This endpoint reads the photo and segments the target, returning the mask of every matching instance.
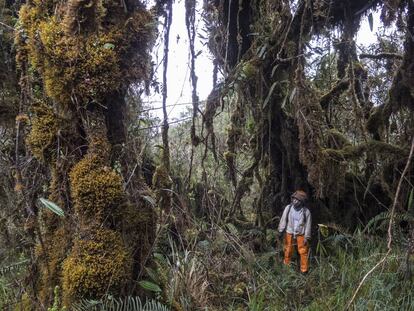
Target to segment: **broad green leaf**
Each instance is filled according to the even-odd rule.
[[[114,49],[115,47],[115,45],[111,43],[105,43],[103,47],[105,49]]]
[[[162,291],[160,287],[156,284],[152,282],[145,280],[141,280],[143,281],[138,282],[141,287],[147,290],[154,292],[160,292]]]
[[[323,237],[327,237],[329,235],[329,231],[328,226],[327,226],[323,224],[318,224],[319,229],[321,234],[322,234]]]
[[[145,268],[145,269],[148,275],[152,281],[157,282],[159,281],[157,272],[153,269],[146,267]]]
[[[54,213],[61,217],[65,217],[64,212],[58,205],[53,202],[48,200],[44,198],[40,198],[39,200],[43,205],[45,207]]]
[[[154,206],[156,205],[156,201],[151,197],[150,196],[142,195],[142,198],[146,201],[152,205],[150,206]]]
[[[154,258],[161,262],[165,262],[165,258],[162,254],[158,253],[154,253]]]

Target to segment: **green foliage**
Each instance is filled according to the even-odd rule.
[[[352,234],[340,226],[333,224],[320,225],[327,230],[324,235],[320,234],[317,243],[317,248],[312,247],[309,274],[303,275],[298,271],[297,254],[294,255],[292,264],[289,268],[282,263],[283,252],[281,243],[273,241],[271,248],[268,244],[265,252],[253,253],[249,245],[251,239],[242,240],[246,237],[246,232],[237,225],[226,225],[211,232],[207,247],[201,247],[202,239],[198,243],[186,241],[189,249],[179,249],[173,243],[167,255],[155,254],[156,269],[147,269],[147,276],[163,289],[164,301],[177,310],[193,310],[198,304],[192,304],[192,289],[201,289],[200,285],[191,288],[189,280],[204,279],[209,285],[205,288],[203,306],[212,310],[250,310],[254,311],[293,310],[311,311],[328,310],[342,310],[349,301],[362,278],[382,257],[386,250],[386,239],[365,234],[359,230]],[[412,257],[407,260],[405,247],[399,242],[382,267],[373,273],[365,282],[351,310],[410,310],[410,303],[414,298],[414,286],[407,271],[414,262]],[[202,279],[203,269],[209,272]],[[201,224],[195,224],[198,230],[202,230]],[[194,263],[199,263],[196,268],[192,268]]]
[[[208,284],[206,267],[203,264],[202,259],[196,254],[187,250],[180,252],[170,237],[169,241],[170,245],[170,255],[166,256],[158,253],[155,256],[156,270],[147,269],[147,273],[153,282],[159,284],[163,290],[162,294],[165,302],[176,310],[196,310],[206,307],[208,300]]]
[[[3,259],[0,263],[0,310],[9,310],[10,306],[18,302],[23,305],[24,295],[21,294],[21,290],[19,286],[26,276],[26,273],[29,262],[30,261],[21,256],[20,255],[20,258],[14,258],[13,261]]]
[[[15,272],[21,271],[22,269],[26,267],[29,262],[29,260],[23,260],[18,262],[2,267],[0,267],[0,276],[3,276],[10,273]]]
[[[379,229],[383,229],[385,224],[387,224],[391,216],[391,212],[387,211],[379,214],[372,218],[367,224],[364,229],[364,231],[370,232],[374,232]],[[398,213],[394,215],[394,221],[400,222],[401,221],[406,221],[410,223],[414,223],[414,216],[407,212],[405,213]]]
[[[59,290],[59,286],[56,286],[54,290],[54,302],[52,307],[48,308],[48,311],[65,311],[67,310],[65,306],[61,307],[60,298],[59,300],[60,295]]]
[[[264,309],[265,307],[264,301],[265,299],[265,292],[263,291],[259,291],[259,292],[252,295],[252,297],[250,297],[248,305],[248,310],[251,311],[260,311]]]
[[[356,233],[352,236],[352,248],[345,248],[336,242],[344,237],[335,238],[342,235],[333,235],[332,238],[321,241],[321,245],[327,252],[312,259],[310,272],[306,277],[296,271],[295,266],[287,268],[280,261],[276,265],[268,264],[261,265],[260,269],[256,268],[254,280],[259,282],[257,288],[265,292],[263,310],[342,310],[350,299],[363,276],[382,258],[385,245],[385,241]],[[409,310],[413,295],[413,285],[406,277],[404,270],[404,258],[399,250],[392,253],[387,259],[382,269],[374,273],[365,283],[359,294],[352,310]],[[258,304],[259,291],[250,284],[248,289],[254,292],[247,304],[250,308]]]
[[[147,300],[144,305],[139,297],[133,297],[129,296],[124,298],[117,298],[109,297],[104,300],[82,300],[78,303],[74,303],[72,307],[73,311],[169,311],[169,308],[163,305],[159,302],[154,300]]]
[[[160,292],[162,291],[160,287],[156,284],[150,281],[144,280],[143,280],[139,282],[139,284],[143,289],[154,292]]]

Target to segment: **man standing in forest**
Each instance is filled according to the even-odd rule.
[[[309,209],[306,207],[307,195],[303,190],[297,190],[291,197],[291,204],[287,205],[285,208],[278,227],[279,237],[282,240],[285,229],[286,231],[284,238],[284,264],[288,265],[290,264],[294,246],[296,241],[297,248],[300,258],[300,271],[307,274],[308,269],[309,241],[311,237],[311,215]]]

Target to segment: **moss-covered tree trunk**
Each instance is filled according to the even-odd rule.
[[[49,198],[64,209],[66,216],[63,220],[46,210],[41,216],[41,238],[43,242],[37,247],[37,264],[41,277],[33,294],[39,298],[40,304],[35,309],[44,309],[51,305],[54,286],[62,287],[64,300],[67,306],[83,298],[101,298],[108,294],[119,296],[133,293],[134,283],[145,263],[153,239],[154,218],[152,209],[135,195],[130,197],[124,188],[122,170],[114,170],[114,164],[124,164],[113,150],[118,150],[126,140],[124,96],[130,84],[146,80],[150,72],[150,50],[154,37],[154,18],[141,3],[128,1],[72,0],[62,3],[35,0],[27,2],[21,9],[19,14],[20,26],[16,39],[18,52],[17,61],[23,73],[31,78],[33,94],[28,103],[31,114],[31,129],[27,142],[34,156],[49,167],[51,179],[49,186]]]

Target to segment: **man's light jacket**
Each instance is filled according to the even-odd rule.
[[[278,231],[283,232],[286,228],[286,232],[295,236],[300,235],[304,235],[306,239],[311,239],[311,215],[309,209],[306,207],[301,207],[298,211],[294,208],[293,204],[288,204],[285,208],[279,224]]]

